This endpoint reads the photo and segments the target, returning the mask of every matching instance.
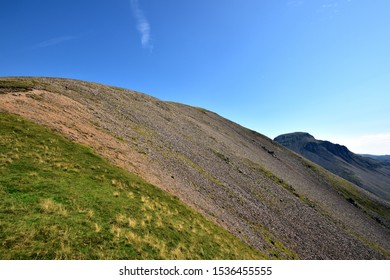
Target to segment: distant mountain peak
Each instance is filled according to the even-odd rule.
[[[288,133],[280,135],[274,139],[279,138],[288,138],[293,139],[306,138],[315,140],[314,136],[306,132],[291,132],[293,133]]]
[[[295,132],[278,136],[273,140],[291,150],[316,163],[335,174],[371,192],[379,197],[390,200],[390,167],[388,162],[385,157],[365,157],[353,153],[345,146],[339,144],[335,144],[329,141],[318,140],[308,133],[304,132]]]

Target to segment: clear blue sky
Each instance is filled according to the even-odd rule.
[[[65,77],[97,82],[124,87],[144,92],[163,100],[174,101],[209,109],[240,124],[273,138],[279,134],[297,131],[309,132],[319,139],[324,139],[346,145],[353,151],[361,153],[390,154],[390,1],[386,0],[176,0],[113,0],[109,1],[83,0],[13,0],[0,2],[0,76],[46,76]]]

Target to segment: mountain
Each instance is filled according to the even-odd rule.
[[[376,159],[382,161],[390,162],[390,155],[375,155],[365,154],[361,154],[360,156]]]
[[[312,163],[259,133],[245,128],[210,111],[173,102],[165,102],[145,94],[126,89],[75,80],[54,78],[1,78],[0,83],[0,112],[19,116],[65,137],[73,143],[83,145],[115,166],[135,175],[161,189],[165,194],[175,197],[208,220],[219,225],[256,250],[265,258],[288,259],[390,259],[390,207],[389,203],[372,195],[368,192]],[[10,196],[13,200],[2,209],[2,213],[9,213],[23,201],[24,193],[14,196],[2,186],[1,196]],[[162,238],[177,244],[177,238],[189,239],[186,234],[176,225],[173,237],[162,234]],[[155,201],[161,196],[141,187],[137,190],[149,201]],[[130,210],[123,209],[123,215],[130,218],[134,211],[142,211],[142,204]],[[28,152],[45,161],[45,143],[42,150]],[[0,229],[2,233],[12,232],[15,225],[10,223]],[[132,243],[134,236],[129,235],[128,240],[118,244],[125,247]],[[116,185],[106,191],[107,195],[117,192]],[[103,217],[114,214],[102,210],[98,213]],[[18,239],[14,239],[12,250],[18,250]],[[187,219],[180,212],[175,213],[182,222]],[[31,221],[19,220],[25,226],[34,225]],[[149,236],[155,234],[156,228],[150,228]],[[75,165],[80,160],[69,155]],[[15,138],[21,133],[19,129],[14,129]],[[100,173],[91,178],[104,179]],[[55,198],[56,190],[49,188]],[[43,180],[40,185],[51,185]],[[22,208],[29,213],[34,209]],[[23,183],[30,178],[20,178]],[[124,206],[118,203],[118,211]],[[65,201],[72,201],[71,197]]]
[[[390,201],[390,162],[385,160],[387,156],[364,156],[355,154],[349,151],[347,147],[327,141],[316,140],[313,136],[307,133],[297,132],[278,136],[274,140],[279,143],[330,171],[359,186],[381,198]]]

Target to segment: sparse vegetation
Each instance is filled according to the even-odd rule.
[[[300,196],[296,191],[293,186],[292,186],[280,178],[276,176],[270,171],[263,167],[259,164],[251,161],[249,161],[250,166],[263,175],[271,180],[276,184],[282,187],[288,191],[295,196],[299,198],[300,198]]]
[[[326,172],[322,169],[315,165],[311,164],[310,171],[314,172],[322,177],[326,181],[350,203],[356,207],[360,207],[362,209],[374,218],[379,216],[381,218],[390,221],[390,209],[384,205],[360,193],[356,187],[353,184],[342,178],[338,177]]]
[[[222,153],[218,151],[212,150],[213,153],[222,160],[228,164],[230,163],[230,162],[229,158]]]
[[[86,147],[73,143],[49,130],[13,115],[0,113],[0,259],[253,259],[264,258],[263,254],[254,250],[223,229],[207,220],[174,197],[147,183],[138,177],[109,164]]]
[[[28,93],[25,95],[29,98],[36,100],[38,100],[38,101],[43,99],[43,94],[36,94]]]
[[[260,224],[257,224],[252,226],[253,229],[261,235],[266,242],[267,242],[269,247],[268,252],[269,250],[268,255],[269,255],[271,259],[299,259],[298,255],[293,251],[288,248],[277,238],[264,226]]]
[[[34,83],[32,80],[8,79],[6,80],[1,80],[0,83],[0,94],[3,94],[11,92],[22,92],[29,91],[33,89]]]

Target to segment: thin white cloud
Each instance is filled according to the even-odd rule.
[[[139,32],[141,36],[141,45],[145,48],[153,48],[153,46],[151,43],[151,28],[149,23],[142,10],[139,5],[139,1],[137,0],[131,0],[131,5],[133,13],[137,22],[137,29]]]
[[[339,14],[340,10],[339,11],[339,6],[338,2],[333,1],[331,2],[327,2],[329,3],[322,4],[322,8],[328,12],[334,15],[335,15]]]
[[[76,39],[78,37],[74,36],[60,36],[62,37],[57,37],[46,40],[39,43],[33,46],[32,48],[43,48],[52,46],[60,44],[64,42],[65,42]]]
[[[333,3],[322,4],[322,8],[329,9],[334,9],[338,7],[338,3],[336,2],[331,2]]]

